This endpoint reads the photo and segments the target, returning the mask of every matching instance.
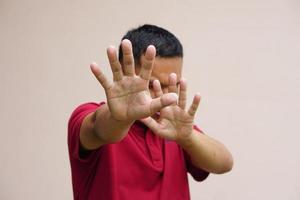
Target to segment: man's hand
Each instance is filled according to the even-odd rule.
[[[134,121],[151,116],[163,108],[177,102],[177,94],[173,93],[164,94],[152,100],[149,90],[149,81],[153,67],[156,51],[154,46],[149,45],[145,53],[145,62],[141,65],[140,73],[136,76],[131,42],[126,39],[122,41],[121,47],[123,52],[122,66],[117,57],[117,53],[115,48],[111,47],[106,50],[113,75],[113,82],[109,81],[98,66],[95,63],[91,64],[91,70],[106,92],[107,104],[101,106],[94,112],[88,115],[83,121],[80,132],[80,139],[81,143],[85,149],[95,149],[105,144],[118,142],[125,137]]]
[[[164,138],[173,140],[179,144],[188,154],[191,158],[192,163],[197,167],[213,173],[224,173],[231,170],[233,164],[233,160],[231,154],[223,144],[212,138],[204,134],[197,134],[193,127],[194,117],[200,102],[200,96],[196,94],[191,105],[188,110],[185,109],[186,105],[186,93],[187,87],[185,79],[180,79],[179,99],[178,104],[174,104],[161,109],[160,113],[157,118],[150,117],[140,120],[145,124],[156,134]],[[169,78],[169,83],[168,92],[177,92],[176,81],[176,74],[171,74]],[[163,95],[162,89],[158,80],[155,80],[153,84],[154,93],[156,97]]]
[[[158,135],[164,138],[173,140],[179,143],[183,142],[189,138],[193,132],[193,127],[194,117],[197,109],[200,102],[200,97],[198,94],[194,96],[193,102],[191,106],[190,106],[188,110],[185,109],[186,105],[186,97],[187,85],[185,79],[180,79],[179,99],[178,103],[175,103],[170,106],[161,109],[157,120],[152,117],[148,117],[140,120],[150,128]],[[177,81],[176,74],[172,73],[169,78],[169,83],[168,92],[172,92],[176,93],[178,89],[176,85]],[[162,96],[163,94],[159,81],[155,80],[153,83],[153,88],[155,96],[158,97]]]
[[[107,53],[113,75],[113,82],[109,81],[95,63],[91,65],[91,70],[104,89],[106,94],[108,106],[112,116],[115,120],[133,122],[136,120],[147,117],[152,115],[164,107],[174,103],[177,101],[177,95],[174,93],[170,93],[159,96],[154,99],[151,98],[148,86],[153,66],[156,51],[154,46],[150,45],[147,49],[145,55],[145,61],[142,65],[139,75],[136,75],[131,43],[128,39],[123,40],[121,45],[123,53],[123,67],[117,57],[117,53],[115,48],[111,47],[107,49]]]
[[[123,69],[117,57],[116,49],[113,47],[108,48],[107,53],[114,79],[113,83],[107,80],[105,76],[97,66],[93,63],[91,66],[92,71],[105,90],[107,101],[111,113],[115,120],[132,122],[139,119],[147,117],[152,115],[164,107],[169,105],[177,101],[177,95],[173,93],[162,95],[154,99],[151,98],[148,86],[152,70],[155,57],[155,47],[151,45],[148,47],[145,54],[146,60],[141,67],[140,75],[135,74],[134,58],[133,58],[131,42],[126,39],[122,41],[123,61]]]

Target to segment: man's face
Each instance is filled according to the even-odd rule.
[[[182,66],[183,60],[181,57],[165,58],[160,57],[156,57],[155,59],[153,68],[150,81],[149,84],[149,88],[151,95],[152,98],[154,98],[154,94],[152,86],[154,80],[158,80],[164,93],[168,92],[169,79],[169,75],[174,72],[177,76],[177,85],[179,85],[179,81],[181,77],[182,73]],[[136,74],[139,74],[140,68],[138,65],[136,68]],[[145,58],[144,58],[142,55],[141,60],[141,64]]]

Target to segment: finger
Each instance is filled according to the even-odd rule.
[[[192,104],[189,109],[188,112],[188,113],[190,116],[194,116],[196,112],[199,105],[200,101],[201,98],[199,94],[196,94],[194,97]]]
[[[130,76],[134,76],[135,72],[134,65],[134,59],[132,50],[132,46],[131,42],[127,39],[124,39],[121,44],[123,56],[123,67],[124,75]]]
[[[163,108],[167,106],[169,106],[177,102],[178,97],[176,93],[167,93],[169,94],[164,94],[160,97],[156,98],[151,101],[150,108],[150,115],[152,115],[159,111]]]
[[[187,86],[186,79],[182,78],[181,77],[180,83],[179,98],[178,104],[180,108],[184,110],[186,106],[187,92]]]
[[[158,122],[151,117],[146,117],[148,118],[140,119],[140,121],[146,125],[148,127],[154,132],[156,133],[159,132],[159,128],[160,126]]]
[[[149,80],[151,76],[152,68],[153,70],[153,65],[155,57],[156,51],[155,47],[153,45],[149,45],[147,48],[145,55],[145,59],[143,63],[142,64],[139,76],[144,79],[147,80]]]
[[[153,89],[155,97],[159,97],[163,95],[163,92],[159,81],[158,80],[154,80],[153,83]]]
[[[169,79],[168,92],[172,92],[177,93],[177,75],[175,73],[171,73],[169,76]]]
[[[92,63],[90,66],[92,72],[96,78],[100,83],[105,90],[110,88],[111,84],[111,82],[107,80],[106,76],[105,76],[96,63]]]
[[[118,81],[122,79],[123,75],[123,74],[122,70],[121,65],[117,57],[117,55],[116,48],[112,46],[107,49],[107,53],[109,61],[113,75],[113,79],[114,81]]]

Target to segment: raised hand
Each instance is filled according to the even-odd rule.
[[[145,124],[155,133],[160,136],[167,139],[173,140],[180,143],[189,138],[193,131],[193,127],[194,117],[200,102],[200,95],[196,94],[191,105],[188,110],[185,109],[186,105],[186,99],[187,85],[185,79],[180,79],[179,99],[178,103],[175,103],[160,110],[160,113],[157,120],[152,117],[148,117],[140,120]],[[177,88],[176,84],[177,80],[176,74],[172,73],[169,77],[169,81],[168,92],[177,92]],[[153,83],[153,88],[155,97],[159,97],[164,95],[161,88],[160,83],[157,79]]]
[[[117,52],[114,47],[110,47],[106,50],[113,75],[113,82],[109,81],[98,66],[95,63],[91,64],[91,70],[104,89],[106,94],[107,101],[112,117],[117,120],[121,121],[132,122],[139,119],[148,117],[165,107],[174,103],[177,101],[177,95],[174,93],[169,93],[158,96],[154,99],[151,98],[148,86],[153,66],[156,51],[154,46],[149,45],[145,53],[145,62],[142,63],[141,69],[139,75],[135,75],[135,67],[131,42],[126,39],[122,41],[121,47],[123,52],[123,67],[117,57]]]

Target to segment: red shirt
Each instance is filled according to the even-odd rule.
[[[90,152],[87,156],[82,157],[79,153],[80,149],[80,143],[79,136],[81,123],[86,116],[103,104],[91,103],[87,103],[80,106],[73,112],[69,121],[68,130],[68,144],[71,167],[74,199],[79,200],[126,200],[130,199],[147,200],[185,200],[190,199],[189,189],[188,185],[187,172],[191,173],[195,180],[200,181],[204,180],[208,175],[208,173],[193,166],[190,161],[187,155],[177,143],[163,139],[157,136],[143,124],[139,122],[134,123],[130,129],[126,137],[118,143],[110,144],[105,145],[98,149]]]

